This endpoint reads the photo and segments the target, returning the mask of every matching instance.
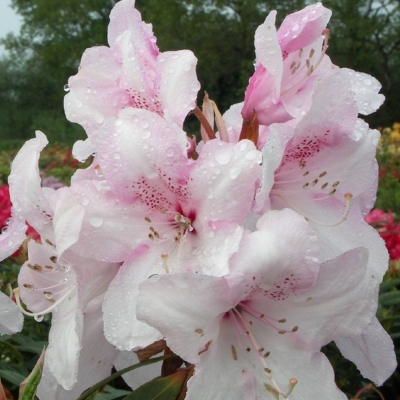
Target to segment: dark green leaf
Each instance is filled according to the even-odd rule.
[[[124,400],[176,400],[182,390],[182,388],[187,376],[187,370],[180,370],[173,374],[166,377],[157,378],[143,385],[127,396]]]

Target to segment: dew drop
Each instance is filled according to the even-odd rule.
[[[69,86],[67,83],[66,86],[65,84],[63,88],[65,92],[69,92],[70,90]]]
[[[39,322],[43,321],[44,317],[43,315],[35,315],[34,318],[37,322]]]
[[[94,216],[90,218],[89,219],[89,223],[94,227],[100,227],[103,223],[104,222],[103,218]]]

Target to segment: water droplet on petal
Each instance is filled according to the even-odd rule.
[[[49,300],[52,299],[53,295],[53,293],[45,291],[44,294],[45,298]]]
[[[103,218],[94,216],[89,219],[89,223],[94,227],[100,227],[103,223],[104,222]]]
[[[64,91],[69,92],[70,90],[69,85],[68,84],[64,85],[64,89],[63,87]]]
[[[43,315],[35,315],[34,318],[37,322],[39,322],[43,321],[44,317]]]

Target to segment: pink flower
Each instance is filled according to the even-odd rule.
[[[246,140],[236,144],[212,140],[204,145],[196,161],[188,159],[185,133],[160,116],[147,110],[128,109],[121,111],[118,119],[109,119],[100,131],[96,142],[97,152],[95,161],[100,168],[89,171],[75,175],[73,187],[82,187],[81,195],[85,195],[85,214],[82,225],[81,239],[70,248],[77,253],[110,262],[124,262],[107,292],[103,306],[106,338],[121,350],[128,350],[149,344],[159,338],[159,333],[145,324],[136,320],[136,300],[139,284],[151,274],[175,273],[196,268],[204,274],[222,275],[228,272],[228,260],[238,247],[243,229],[240,225],[251,208],[260,174],[260,153],[250,141]],[[115,137],[116,128],[119,134]]]
[[[11,199],[19,219],[26,221],[40,233],[41,244],[31,240],[28,244],[28,259],[22,267],[18,277],[19,289],[16,296],[19,302],[19,293],[29,311],[24,312],[40,321],[45,314],[52,313],[52,325],[49,336],[49,346],[46,351],[45,368],[48,372],[42,398],[54,399],[53,389],[59,385],[66,390],[74,389],[78,394],[92,384],[108,375],[118,352],[105,340],[102,327],[101,306],[105,291],[117,272],[120,264],[103,262],[86,257],[81,257],[69,249],[78,241],[84,213],[83,206],[78,202],[75,194],[71,188],[66,187],[56,190],[42,186],[38,166],[39,154],[47,143],[45,135],[37,130],[35,138],[26,142],[13,161],[11,174],[9,179]],[[89,376],[80,373],[82,368],[97,371]],[[96,351],[95,343],[102,348]]]
[[[285,122],[303,115],[311,105],[311,98],[315,83],[334,71],[337,67],[333,66],[325,52],[327,48],[328,33],[325,29],[332,13],[320,3],[316,3],[286,17],[278,31],[276,31],[275,24],[276,10],[270,13],[263,24],[257,29],[255,37],[256,59],[256,68],[246,91],[242,114],[245,121],[249,121],[255,110],[260,125],[268,125],[278,122]],[[384,97],[377,93],[381,87],[379,83],[369,75],[355,72],[344,68],[341,73],[350,79],[355,96],[359,112],[364,114],[368,114],[374,111],[382,104]]]
[[[84,127],[90,139],[83,144],[80,140],[74,147],[74,156],[80,160],[85,159],[96,150],[90,140],[108,117],[116,117],[122,109],[129,107],[148,110],[175,122],[181,128],[188,112],[194,108],[199,86],[195,73],[196,59],[191,51],[185,50],[161,53],[157,48],[151,25],[142,22],[140,13],[136,10],[134,0],[124,0],[117,3],[111,13],[108,34],[109,48],[104,46],[87,49],[83,55],[78,73],[69,79],[68,85],[70,92],[66,95],[64,104],[67,117],[70,121],[79,123]]]
[[[391,260],[396,260],[400,259],[400,224],[395,222],[392,212],[386,213],[382,210],[378,209],[374,209],[365,217],[365,221],[377,229],[378,232],[385,242]]]
[[[195,373],[188,383],[187,399],[257,399],[278,397],[303,398],[317,398],[322,392],[325,398],[346,399],[345,395],[337,389],[332,368],[320,349],[324,344],[348,335],[361,335],[374,318],[378,289],[374,288],[366,268],[368,253],[366,249],[354,249],[331,261],[319,264],[317,239],[309,224],[291,210],[266,213],[258,222],[257,230],[244,238],[239,252],[231,258],[230,274],[221,278],[191,273],[151,277],[139,287],[138,317],[159,330],[165,336],[168,346],[185,360],[196,365]],[[396,366],[393,347],[383,334],[379,336],[385,343],[385,355],[390,366],[382,375],[388,376]],[[348,303],[355,305],[349,310]]]

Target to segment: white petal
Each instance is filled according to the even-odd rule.
[[[396,357],[392,340],[385,330],[383,329],[378,320],[374,317],[371,323],[361,335],[343,337],[335,340],[343,356],[355,363],[363,376],[373,381],[376,385],[380,386],[389,378],[396,368],[397,364]]]
[[[23,316],[18,307],[9,297],[4,294],[5,293],[0,292],[0,336],[5,334],[9,335],[21,331],[23,324]]]

